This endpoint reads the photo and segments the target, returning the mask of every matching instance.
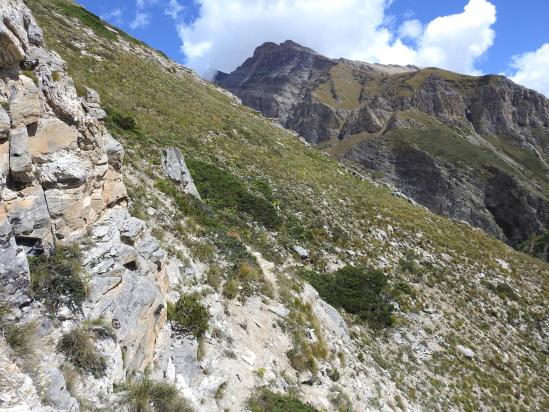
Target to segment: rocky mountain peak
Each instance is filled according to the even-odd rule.
[[[520,86],[503,76],[491,75],[478,77],[461,75],[436,68],[374,64],[343,59],[331,60],[291,41],[278,45],[260,46],[254,55],[232,73],[218,78],[217,83],[242,99],[243,103],[277,119],[282,125],[297,132],[309,142],[328,146],[335,156],[358,164],[365,169],[383,173],[386,181],[435,212],[466,221],[516,246],[521,242],[546,230],[549,221],[546,214],[549,195],[549,100],[539,93]],[[526,225],[531,229],[518,228],[516,215],[495,211],[492,186],[495,170],[514,178],[518,191],[531,192],[536,200],[530,200],[518,207],[534,224]],[[441,178],[426,184],[426,179],[413,179],[412,174],[423,174],[430,176],[441,174]],[[498,199],[498,203],[504,204],[511,200]]]

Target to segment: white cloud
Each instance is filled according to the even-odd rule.
[[[140,29],[145,27],[149,25],[150,23],[151,18],[150,14],[144,12],[138,11],[137,11],[134,19],[130,24],[130,28],[135,30],[136,29]]]
[[[487,51],[494,41],[495,33],[491,27],[496,21],[496,7],[486,0],[470,0],[462,13],[436,18],[427,25],[419,43],[415,63],[422,66],[435,66],[449,69],[460,72],[472,74],[479,74],[474,65],[475,61]]]
[[[290,39],[316,50],[329,57],[342,57],[372,62],[429,66],[434,65],[451,70],[469,73],[477,73],[475,63],[493,43],[495,34],[491,27],[496,21],[496,8],[487,0],[469,0],[461,13],[437,18],[423,26],[418,20],[407,20],[395,34],[388,28],[386,10],[392,0],[222,0],[195,0],[200,6],[199,18],[190,25],[179,25],[178,32],[183,43],[182,49],[188,58],[188,64],[202,74],[217,69],[230,72],[251,55],[256,47],[266,41],[281,42]],[[413,38],[415,46],[405,45],[401,39]]]
[[[423,28],[421,22],[418,20],[407,20],[400,26],[399,31],[399,37],[403,38],[418,39],[423,32]]]
[[[181,5],[178,1],[179,0],[170,0],[165,9],[165,14],[176,20],[178,19],[179,15],[185,8],[185,7]]]
[[[513,57],[510,71],[508,74],[513,81],[522,85],[536,90],[542,93],[549,98],[549,43],[545,43],[538,50],[531,52],[527,52]]]

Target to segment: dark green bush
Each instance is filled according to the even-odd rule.
[[[219,220],[215,215],[212,210],[197,199],[180,191],[171,181],[164,179],[158,179],[155,183],[155,187],[173,199],[178,209],[183,215],[194,217],[198,223],[211,229],[216,229],[220,228],[221,224]]]
[[[193,335],[194,337],[198,338],[204,335],[208,328],[209,313],[205,307],[200,302],[199,297],[195,295],[183,294],[175,304],[168,303],[168,309],[167,313],[168,319],[172,324],[172,327],[177,331],[181,333]]]
[[[549,263],[549,230],[545,230],[543,233],[532,236],[518,245],[518,250],[528,254]]]
[[[182,398],[176,388],[164,382],[154,382],[145,376],[139,382],[130,384],[128,390],[125,402],[131,412],[192,412],[193,409],[184,398]]]
[[[339,371],[335,368],[332,368],[327,371],[328,376],[333,382],[337,382],[340,378],[341,376]]]
[[[510,300],[517,301],[519,300],[519,295],[514,291],[512,287],[507,284],[502,282],[497,284],[494,289],[495,291],[501,299],[506,299],[506,298]]]
[[[342,308],[347,312],[358,316],[374,328],[390,327],[394,321],[392,314],[394,309],[389,300],[387,286],[387,279],[382,271],[364,267],[347,266],[331,274],[324,275],[311,271],[304,271],[300,273],[318,291],[322,298],[335,307]]]
[[[248,407],[251,412],[319,412],[315,408],[302,402],[295,395],[275,393],[265,388],[258,390],[251,398],[248,402]]]
[[[33,298],[42,301],[47,309],[51,312],[55,312],[61,303],[68,303],[74,309],[79,308],[86,297],[87,290],[86,285],[82,277],[81,254],[77,247],[57,247],[53,253],[49,256],[45,255],[29,259],[30,273],[30,293]],[[64,299],[68,297],[68,302]]]
[[[232,174],[211,164],[192,159],[187,159],[187,164],[190,170],[196,185],[203,199],[215,208],[224,209],[234,209],[241,213],[245,213],[267,228],[272,229],[277,227],[282,222],[272,203],[264,197],[258,196],[250,192],[241,182],[241,180]],[[260,188],[261,192],[269,197],[273,194],[265,188],[266,183],[263,182]]]
[[[125,131],[133,132],[137,132],[137,124],[135,119],[130,115],[125,114],[112,107],[108,107],[105,109],[108,116],[106,120],[107,125],[110,129],[112,127],[121,129]]]
[[[76,367],[83,372],[92,374],[95,378],[99,378],[105,375],[107,367],[106,359],[97,351],[92,338],[92,332],[84,328],[76,328],[62,336],[57,346],[59,351],[65,355],[67,359]]]

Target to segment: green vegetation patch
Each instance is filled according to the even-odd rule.
[[[66,356],[68,361],[81,371],[93,375],[96,379],[106,375],[107,362],[104,356],[101,355],[96,348],[94,342],[95,337],[93,331],[83,327],[79,327],[63,335],[58,343],[57,349]]]
[[[129,408],[131,412],[193,412],[194,409],[189,405],[188,401],[183,398],[175,387],[165,382],[156,382],[145,376],[139,382],[129,384],[127,393],[124,402]]]
[[[187,164],[190,170],[198,190],[202,197],[212,206],[221,209],[235,209],[241,213],[245,213],[261,224],[270,229],[275,228],[282,222],[274,206],[266,199],[250,192],[235,175],[217,167],[212,164],[193,159],[187,159]]]
[[[392,326],[394,322],[393,313],[394,309],[389,300],[389,290],[386,277],[383,271],[361,266],[356,267],[346,266],[331,274],[322,274],[312,271],[302,271],[301,275],[318,291],[322,298],[335,307],[344,309],[348,313],[356,315],[362,320],[367,322],[370,327],[377,329]]]
[[[183,294],[175,304],[168,303],[168,310],[167,312],[168,320],[172,323],[172,327],[178,332],[192,335],[197,338],[203,337],[208,328],[209,313],[201,303],[197,295]]]
[[[80,263],[81,259],[81,254],[78,248],[74,246],[66,247],[58,246],[50,256],[44,255],[37,257],[29,258],[30,276],[30,293],[33,298],[42,301],[47,309],[52,313],[56,311],[61,304],[67,304],[73,309],[79,309],[87,294],[87,286],[83,277],[83,271]]]
[[[538,235],[535,235],[523,242],[518,246],[518,249],[530,255],[538,258],[546,262],[549,262],[549,230],[547,230],[542,233]]]
[[[30,354],[32,351],[32,345],[36,329],[36,324],[31,322],[23,325],[0,325],[0,330],[3,334],[8,344],[18,356],[24,356]]]
[[[318,410],[302,402],[296,395],[276,393],[268,389],[263,388],[256,391],[248,402],[248,409],[252,412],[318,412]]]

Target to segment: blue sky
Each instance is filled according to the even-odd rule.
[[[107,21],[208,77],[215,70],[231,71],[253,52],[254,48],[265,41],[281,42],[289,38],[310,47],[330,57],[342,57],[373,62],[435,66],[471,74],[505,73],[518,82],[549,95],[549,32],[547,18],[549,14],[549,0],[278,0],[78,0],[81,4]]]

